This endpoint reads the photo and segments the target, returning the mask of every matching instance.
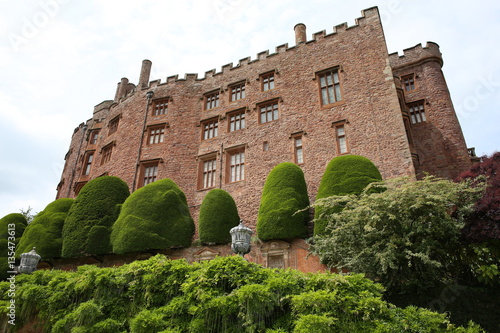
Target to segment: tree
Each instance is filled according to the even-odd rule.
[[[382,180],[381,174],[375,165],[368,159],[364,157],[356,155],[342,155],[331,160],[326,169],[321,180],[317,195],[316,200],[333,196],[342,196],[352,194],[359,195],[367,185],[373,182],[377,182]],[[342,204],[334,207],[329,207],[334,211],[324,212],[322,207],[316,207],[315,214],[314,235],[321,235],[325,233],[327,221],[321,217],[324,214],[330,214],[341,210]]]
[[[231,240],[230,229],[238,225],[240,220],[235,202],[229,193],[221,189],[213,189],[207,193],[201,205],[199,215],[199,237],[201,242],[206,243],[228,244]]]
[[[29,252],[34,246],[39,255],[44,259],[61,257],[62,245],[62,233],[64,222],[71,207],[75,199],[67,198],[62,198],[54,201],[45,207],[45,209],[36,215],[32,222],[28,225],[19,243],[17,251],[17,257],[22,253]]]
[[[119,214],[120,206],[130,194],[128,186],[124,181],[117,177],[111,176],[102,176],[89,181],[80,191],[74,203],[70,209],[63,228],[63,236],[62,257],[77,257],[87,255],[94,255],[110,253],[111,251],[110,238],[111,228]]]
[[[309,206],[309,200],[306,183],[303,172],[296,164],[290,162],[286,162],[278,165],[272,169],[268,176],[263,189],[261,201],[258,214],[257,231],[258,237],[263,240],[303,238],[307,236],[307,223],[309,219],[309,213],[306,208]]]
[[[317,206],[328,209],[341,203],[345,205],[344,209],[327,216],[329,234],[315,238],[313,250],[325,264],[338,269],[366,273],[370,278],[378,280],[392,292],[420,290],[445,281],[457,274],[457,267],[461,265],[460,256],[461,250],[460,233],[465,215],[472,210],[473,204],[481,194],[482,186],[472,187],[469,182],[456,183],[429,176],[419,181],[400,179],[387,182],[383,185],[384,192],[368,194],[368,190],[357,196],[330,197],[316,202]]]
[[[175,182],[169,179],[161,179],[147,185],[134,192],[124,203],[111,235],[111,241],[114,252],[120,254],[132,252],[146,251],[150,249],[167,249],[173,247],[186,247],[190,246],[195,229],[194,222],[190,214],[185,195]]]
[[[5,216],[0,219],[0,280],[5,280],[8,276],[7,271],[13,271],[14,257],[18,252],[16,247],[25,230],[27,223],[25,216],[19,213],[13,213]]]

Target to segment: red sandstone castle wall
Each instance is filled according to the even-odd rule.
[[[229,192],[235,198],[241,218],[251,227],[255,227],[262,188],[269,171],[280,162],[294,161],[293,134],[300,133],[303,139],[304,161],[301,167],[304,171],[310,197],[314,199],[325,167],[332,158],[339,155],[335,130],[331,123],[344,121],[350,154],[362,155],[373,161],[385,178],[416,174],[404,126],[378,10],[374,8],[364,11],[356,26],[338,25],[333,33],[320,32],[313,35],[313,40],[304,43],[302,25],[296,30],[298,45],[291,47],[285,44],[277,47],[275,53],[260,52],[255,60],[242,59],[236,67],[231,64],[222,67],[222,72],[208,71],[203,79],[189,73],[184,79],[169,77],[166,82],[153,81],[146,85],[149,62],[141,71],[141,81],[137,87],[122,79],[114,101],[104,102],[95,107],[93,118],[87,122],[89,130],[100,128],[99,138],[95,146],[84,140],[80,150],[82,127],[77,131],[72,139],[69,158],[59,188],[58,197],[75,197],[74,186],[104,174],[118,176],[128,183],[131,190],[138,187],[138,173],[137,162],[159,159],[158,179],[172,178],[185,193],[195,218],[199,207],[208,189],[199,190],[198,184],[200,157],[210,153],[218,154],[216,186]],[[326,106],[321,106],[317,72],[334,67],[339,69],[342,98],[340,102]],[[245,180],[233,183],[227,182],[226,148],[245,147]],[[259,124],[259,103],[270,100],[279,100],[279,119],[265,124]],[[164,143],[155,145],[147,145],[147,133],[143,132],[145,118],[146,126],[167,123]],[[246,128],[229,133],[227,112],[246,107]],[[154,92],[153,99],[170,97],[167,115],[153,116],[146,94],[149,90]],[[203,141],[201,121],[219,116],[219,136]],[[209,110],[204,110],[204,93],[220,89],[220,106]],[[229,85],[245,80],[246,98],[231,102]],[[261,88],[260,75],[275,70],[275,89],[263,92]],[[86,152],[94,151],[94,159],[89,176],[82,175]],[[113,144],[112,160],[102,165],[102,148]],[[109,134],[109,121],[120,116],[117,133]],[[416,134],[420,154],[428,144],[426,137]],[[432,81],[442,79],[427,68],[423,77]],[[422,160],[426,168],[439,161],[423,154]],[[449,163],[454,163],[455,149],[442,157]],[[443,137],[452,141],[453,131],[448,131]],[[429,118],[435,120],[434,112],[429,109]],[[432,103],[442,103],[435,97],[431,97]],[[436,126],[445,129],[444,120]],[[263,149],[264,141],[269,146],[267,151]],[[72,178],[75,160],[77,167]],[[441,140],[438,135],[431,140]]]

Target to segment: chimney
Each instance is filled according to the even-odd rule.
[[[141,88],[145,88],[148,87],[149,83],[152,62],[146,59],[142,61],[142,65],[140,75],[139,82],[138,86]]]
[[[117,89],[114,100],[116,102],[118,102],[120,99],[121,98],[125,96],[127,92],[127,88],[129,81],[127,78],[123,78],[122,77],[121,82],[118,83]]]
[[[304,25],[305,24],[299,23],[294,26],[295,36],[296,45],[298,45],[306,42],[307,41],[306,30],[306,26]]]

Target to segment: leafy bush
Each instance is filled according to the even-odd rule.
[[[14,262],[13,258],[15,254],[18,254],[18,250],[16,247],[20,240],[25,230],[27,223],[26,217],[19,213],[13,213],[5,216],[0,219],[0,280],[5,280],[8,276],[7,271],[13,271],[12,267],[10,267],[9,262]]]
[[[212,189],[204,198],[200,208],[199,217],[199,237],[201,242],[206,243],[212,243],[225,244],[231,241],[230,229],[238,225],[240,220],[235,202],[229,193],[221,189]]]
[[[456,183],[428,176],[419,182],[406,179],[394,180],[381,185],[387,191],[379,193],[332,197],[320,200],[315,204],[327,208],[336,206],[340,202],[346,203],[344,209],[327,217],[329,234],[316,237],[313,251],[329,266],[356,272],[362,272],[382,283],[391,292],[421,290],[449,280],[454,277],[461,268],[461,256],[460,231],[463,226],[464,215],[471,210],[473,204],[482,191],[479,187],[471,188],[469,183]]]
[[[355,155],[344,155],[336,157],[330,161],[321,180],[316,198],[316,200],[332,196],[341,196],[353,194],[358,195],[365,189],[367,185],[373,182],[377,182],[382,180],[381,174],[375,165],[368,159],[364,157]],[[335,212],[339,212],[342,208],[342,203],[340,202],[336,207],[330,207],[329,212],[324,212],[322,207],[316,207],[315,216],[314,235],[320,235],[324,234],[327,223],[327,219],[321,218],[322,214],[330,214]]]
[[[238,256],[227,257],[192,265],[183,260],[169,260],[160,254],[145,261],[140,261],[114,268],[80,267],[77,272],[55,271],[37,271],[30,275],[21,275],[16,282],[17,329],[36,316],[43,323],[45,332],[128,332],[136,333],[163,332],[271,332],[275,333],[292,332],[461,332],[477,333],[482,331],[472,323],[468,329],[454,327],[443,315],[416,308],[399,309],[381,300],[383,288],[360,275],[343,276],[329,273],[306,274],[297,271],[265,269],[259,265],[248,262]],[[7,311],[9,283],[3,281],[0,285],[0,314]]]
[[[61,198],[47,205],[44,210],[38,213],[33,220],[27,227],[19,243],[17,253],[18,257],[22,253],[28,252],[34,247],[36,247],[36,252],[44,259],[61,257],[62,243],[62,233],[64,222],[69,210],[74,202],[74,199],[68,198]]]
[[[119,214],[120,206],[130,194],[128,186],[124,181],[117,177],[111,176],[104,176],[89,181],[80,191],[74,203],[71,207],[69,211],[63,227],[63,234],[62,257],[77,257],[85,255],[94,255],[110,253],[111,249],[110,239],[111,227],[115,221]]]
[[[303,238],[307,236],[307,229],[306,225],[309,219],[309,211],[306,209],[309,205],[309,198],[303,172],[300,167],[290,162],[286,162],[278,165],[272,169],[268,176],[263,189],[261,201],[258,213],[257,232],[259,238],[263,240]]]
[[[151,249],[164,249],[181,246],[185,247],[190,246],[195,228],[193,219],[191,218],[185,195],[179,187],[171,179],[162,179],[149,184],[135,191],[124,203],[111,235],[111,242],[115,253],[123,254],[124,253],[144,251]]]

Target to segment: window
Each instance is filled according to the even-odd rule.
[[[119,115],[111,120],[110,121],[108,125],[109,129],[109,130],[108,134],[110,135],[116,132],[117,131],[120,117]]]
[[[229,152],[228,159],[228,169],[229,173],[228,182],[235,182],[240,181],[245,179],[245,153],[244,149],[240,149]]]
[[[318,74],[319,81],[321,94],[321,101],[322,105],[332,104],[341,100],[340,82],[339,80],[338,69],[332,69]]]
[[[205,95],[205,103],[206,101],[205,108],[206,110],[214,108],[219,106],[219,91],[216,91]]]
[[[106,145],[102,150],[102,155],[101,164],[107,163],[111,159],[112,149],[114,145],[113,143]]]
[[[261,105],[260,108],[260,123],[266,123],[275,120],[277,120],[279,115],[278,112],[278,103],[277,101]]]
[[[74,191],[75,195],[78,195],[80,191],[87,182],[88,181],[84,181],[82,182],[76,182],[74,186]]]
[[[423,102],[419,102],[409,105],[409,108],[410,116],[412,124],[414,124],[427,121],[426,120],[426,118],[424,106]]]
[[[245,98],[245,82],[243,82],[230,86],[231,92],[231,101],[235,101],[240,99]]]
[[[243,110],[236,111],[229,114],[228,113],[229,123],[229,132],[231,132],[245,128],[245,109],[241,109]]]
[[[148,128],[148,144],[153,145],[151,144],[156,144],[163,143],[164,141],[165,125],[156,125],[158,126],[153,126]]]
[[[405,91],[410,91],[415,89],[414,74],[410,74],[412,75],[407,75],[401,78],[403,82],[405,87]]]
[[[142,166],[141,181],[141,186],[144,186],[157,180],[158,168],[158,162],[157,162],[153,164],[145,164]]]
[[[302,136],[295,136],[294,139],[294,153],[295,163],[298,164],[304,164],[303,153]]]
[[[203,140],[205,140],[219,136],[218,135],[218,118],[213,118],[215,119],[207,120],[202,122],[203,132]]]
[[[216,167],[217,163],[215,155],[214,157],[207,160],[202,161],[202,171],[201,188],[203,189],[210,188],[215,186],[216,174]]]
[[[84,162],[83,171],[83,175],[87,176],[88,175],[90,174],[91,167],[93,160],[94,156],[94,152],[93,151],[91,152],[86,153]]]
[[[164,98],[162,99],[154,100],[153,103],[153,116],[163,115],[167,114],[169,98]]]
[[[99,136],[99,130],[94,130],[90,132],[89,139],[89,144],[94,145],[97,143]]]
[[[274,89],[275,86],[274,73],[275,75],[274,70],[273,72],[264,74],[261,77],[262,86],[262,91],[267,91],[273,89]]]
[[[340,121],[342,122],[337,122],[333,124],[334,129],[335,127],[335,132],[337,144],[337,148],[338,154],[343,154],[348,152],[347,137],[346,138],[345,125],[345,121]]]
[[[269,145],[268,141],[264,141],[263,144],[263,151],[269,151]]]

